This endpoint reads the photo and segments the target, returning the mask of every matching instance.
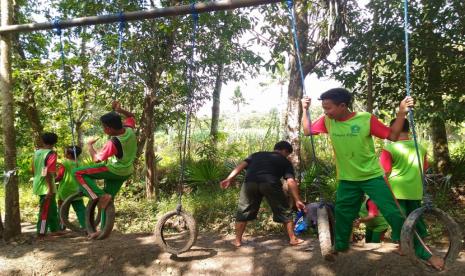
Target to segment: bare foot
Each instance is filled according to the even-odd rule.
[[[242,243],[241,241],[235,240],[231,242],[232,245],[236,247],[236,248],[241,247]]]
[[[112,198],[110,194],[105,194],[99,198],[98,204],[98,208],[103,209],[105,209],[108,205],[110,202]]]
[[[100,231],[97,231],[97,232],[90,234],[88,234],[88,240],[96,239],[100,234]]]
[[[304,241],[304,240],[297,238],[296,238],[292,240],[288,243],[292,246],[294,246],[302,244]]]
[[[434,256],[434,254],[429,260],[428,258],[428,263],[437,270],[440,271],[442,271],[444,268],[444,259],[438,256]]]

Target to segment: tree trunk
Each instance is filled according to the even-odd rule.
[[[217,71],[215,85],[213,92],[213,100],[212,111],[211,128],[210,135],[213,139],[213,140],[216,145],[217,140],[219,120],[220,114],[220,98],[223,80],[223,72],[224,66],[223,62],[219,61],[217,65]]]
[[[155,158],[154,147],[154,137],[153,130],[148,134],[148,138],[146,141],[145,155],[146,171],[146,181],[145,179],[146,187],[146,198],[151,199],[157,196],[158,194],[155,187],[155,163],[154,156]]]
[[[374,112],[373,111],[373,53],[371,49],[368,55],[367,66],[367,70],[366,68],[367,74],[367,92],[366,107],[366,111],[370,113]]]
[[[31,128],[35,147],[37,148],[42,146],[42,142],[41,135],[43,132],[43,127],[40,118],[39,112],[36,106],[35,100],[34,93],[30,88],[26,88],[23,93],[23,101],[17,103],[21,111],[27,118]]]
[[[14,119],[14,100],[11,89],[11,35],[0,35],[0,89],[2,96],[2,112],[4,155],[4,163],[5,171],[10,171],[16,169],[16,153]],[[5,188],[5,227],[3,236],[5,240],[11,239],[13,237],[21,234],[18,182],[16,174],[12,174]],[[1,26],[11,25],[12,20],[12,5],[11,0],[1,0],[0,4],[1,16]]]
[[[448,148],[448,142],[445,124],[444,120],[440,116],[436,116],[431,120],[431,125],[433,145],[433,152],[435,163],[435,167],[436,171],[440,173],[445,175],[450,171],[451,161]]]
[[[299,72],[296,65],[296,60],[292,58],[290,61],[290,66],[291,70],[289,78],[287,107],[285,119],[286,133],[285,139],[290,142],[293,148],[293,152],[289,157],[296,171],[296,175],[299,176],[301,171],[300,164],[301,159],[300,150],[300,131],[302,111],[300,101],[303,95],[302,84],[300,78]]]

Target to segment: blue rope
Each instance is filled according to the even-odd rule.
[[[303,93],[303,95],[307,95],[305,87],[305,79],[300,54],[300,50],[297,33],[295,14],[294,4],[292,0],[286,0],[291,24],[291,28],[293,36],[295,51],[300,77]],[[320,202],[322,205],[324,201],[319,178],[318,174],[319,174],[317,167],[317,160],[315,146],[315,142],[312,134],[312,128],[311,124],[312,120],[310,111],[306,110],[307,115],[309,119],[310,138],[312,150],[312,157],[313,163],[315,167],[316,176],[314,181],[319,191]]]
[[[426,190],[426,181],[421,160],[416,130],[414,119],[414,112],[412,108],[409,108],[408,116],[414,142],[418,163],[419,168],[423,186],[423,195],[424,205],[428,208],[432,208],[432,201],[429,195]],[[410,70],[409,47],[409,42],[408,29],[409,25],[408,16],[408,0],[404,0],[404,38],[405,48],[406,66],[405,64],[406,72],[406,92],[407,96],[411,96],[410,77]]]
[[[119,12],[119,20],[120,18],[119,25],[119,29],[118,33],[119,39],[118,39],[117,60],[116,67],[115,84],[115,93],[113,93],[113,100],[116,100],[120,89],[120,66],[122,51],[122,46],[124,30],[126,19],[123,12]]]
[[[69,88],[70,86],[68,77],[66,73],[65,60],[65,56],[62,35],[62,30],[59,19],[55,19],[53,23],[53,27],[55,31],[55,33],[59,38],[60,51],[61,59],[61,66],[63,77],[64,87],[66,94],[68,113],[70,121],[69,125],[71,129],[73,151],[74,159],[77,166],[77,160],[76,149],[75,144],[76,146],[75,137],[74,122],[72,102]]]
[[[192,109],[191,100],[193,96],[193,87],[195,66],[195,62],[196,40],[196,36],[198,25],[199,15],[195,7],[195,1],[191,0],[191,15],[193,23],[193,30],[191,36],[191,55],[188,62],[187,66],[188,72],[188,90],[187,107],[185,121],[184,137],[183,146],[183,150],[181,164],[181,174],[178,186],[179,186],[178,197],[178,205],[176,209],[178,213],[182,210],[182,204],[183,184],[185,176],[185,171],[187,155],[187,139]]]

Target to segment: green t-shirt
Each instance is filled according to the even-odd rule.
[[[390,144],[384,149],[391,154],[392,160],[392,170],[388,178],[394,194],[397,199],[416,200],[421,200],[423,195],[423,187],[415,146],[413,140],[402,140]],[[419,146],[421,165],[423,169],[426,151],[422,146]]]
[[[382,214],[379,211],[376,217],[369,221],[363,223],[365,224],[367,229],[372,231],[375,232],[382,232],[388,229],[389,225]],[[359,214],[360,217],[364,217],[368,216],[368,202],[369,198],[365,200],[361,207]]]
[[[52,149],[39,149],[34,152],[33,161],[34,168],[33,187],[33,194],[38,195],[46,195],[48,192],[48,186],[45,177],[47,173],[46,168],[46,159],[49,154],[52,153]],[[52,186],[55,187],[55,185]]]
[[[79,185],[76,180],[73,176],[72,174],[72,170],[77,167],[76,161],[68,159],[65,159],[61,164],[64,168],[64,173],[62,178],[59,183],[58,187],[57,194],[59,200],[64,200],[71,195],[79,191]]]
[[[371,114],[366,112],[357,112],[353,117],[345,121],[338,121],[325,116],[325,125],[331,140],[336,160],[337,177],[339,180],[358,181],[363,181],[384,175],[380,165],[378,158],[375,153],[375,149],[373,139],[370,133],[370,126]]]
[[[136,157],[137,147],[137,143],[135,134],[132,128],[126,126],[125,133],[119,136],[113,136],[111,140],[117,140],[121,146],[118,156],[113,156],[108,160],[106,164],[110,172],[122,176],[127,176],[133,173],[134,168],[133,164]]]

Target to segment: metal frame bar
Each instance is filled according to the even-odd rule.
[[[121,21],[121,17],[126,21],[132,21],[165,17],[191,14],[194,10],[198,13],[204,13],[214,11],[228,10],[245,7],[256,6],[265,4],[269,4],[281,2],[281,0],[224,0],[222,1],[200,3],[196,3],[193,8],[192,5],[184,5],[138,11],[126,12],[119,14],[115,14],[95,16],[83,17],[60,21],[56,23],[52,22],[43,22],[18,25],[11,25],[0,27],[0,35],[23,32],[31,32],[41,30],[48,30],[56,28],[58,26],[63,29],[72,27],[113,23]]]

